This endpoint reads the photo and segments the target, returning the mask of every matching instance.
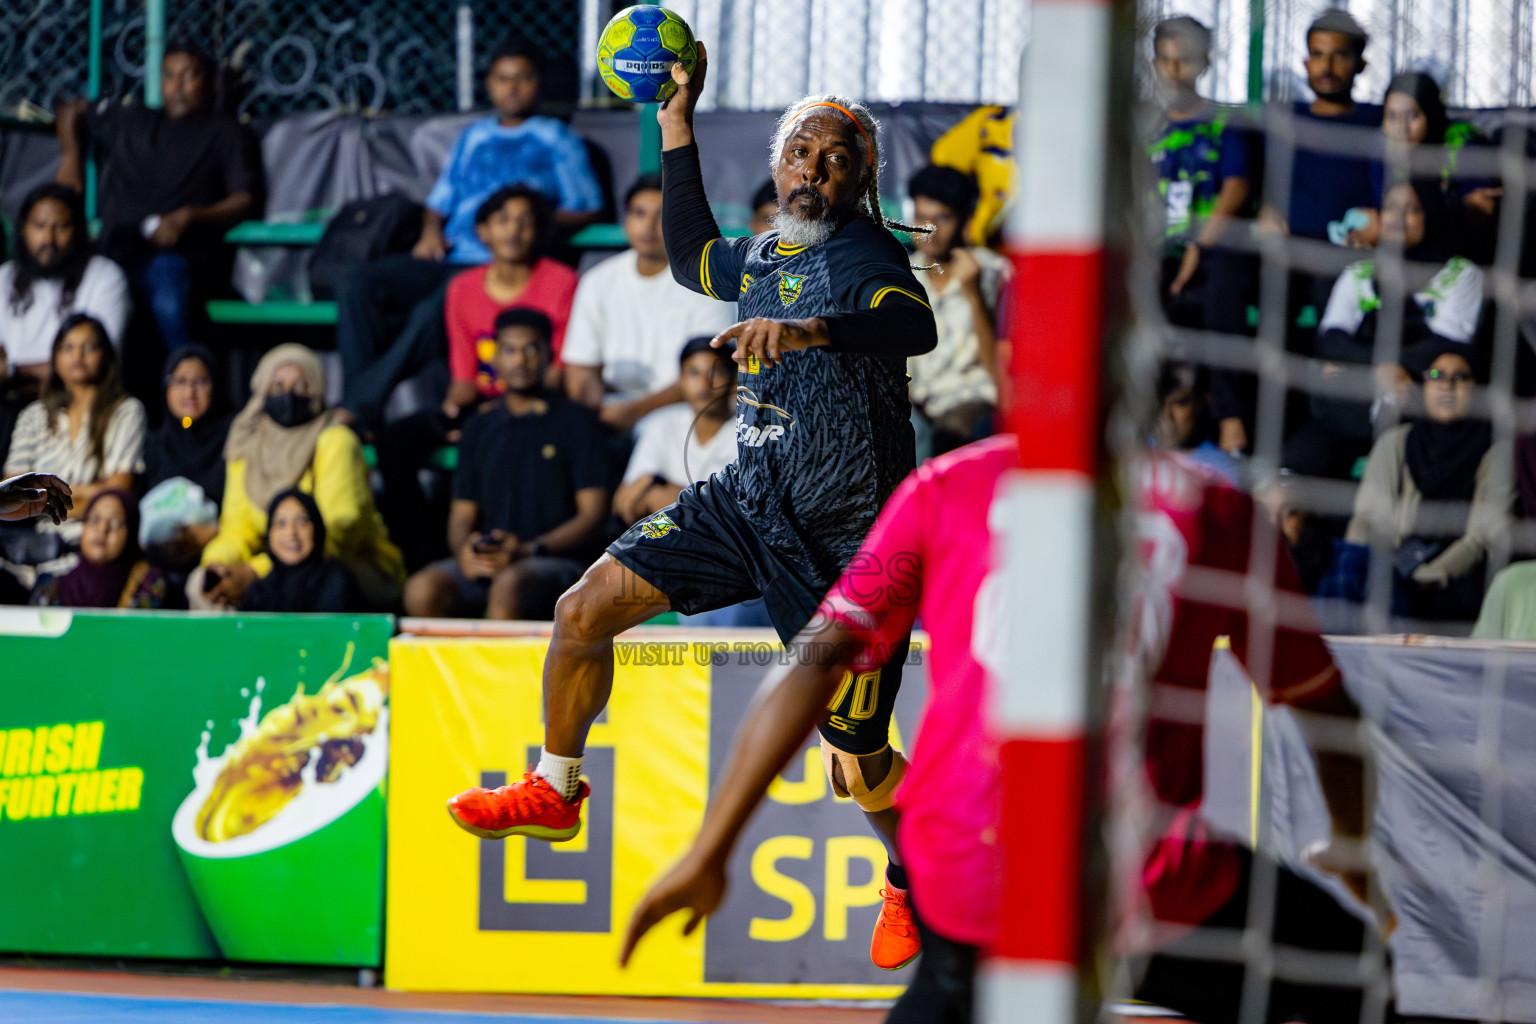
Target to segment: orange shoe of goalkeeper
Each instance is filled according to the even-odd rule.
[[[501,839],[514,834],[555,842],[566,841],[575,837],[581,830],[580,809],[591,788],[582,781],[573,800],[567,802],[544,778],[527,771],[518,782],[492,790],[476,787],[465,791],[447,801],[448,814],[459,827],[472,834],[485,839]]]
[[[916,959],[921,950],[919,935],[914,921],[908,892],[893,888],[884,888],[880,891],[884,902],[873,932],[870,950],[871,959],[875,966],[890,971],[901,969]]]

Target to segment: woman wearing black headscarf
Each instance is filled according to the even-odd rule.
[[[318,507],[311,496],[297,489],[288,489],[275,496],[269,506],[267,546],[272,562],[272,570],[248,588],[239,605],[240,611],[271,612],[343,613],[359,610],[362,604],[352,577],[339,562],[325,557],[326,527]]]
[[[232,418],[218,400],[215,379],[216,360],[212,352],[200,345],[190,344],[169,356],[162,380],[165,391],[165,415],[161,426],[146,437],[143,484],[148,527],[145,540],[153,558],[181,578],[195,565],[202,551],[218,532],[217,511],[225,487],[224,449]],[[203,493],[200,501],[188,485],[195,485]]]
[[[1433,179],[1420,179],[1389,188],[1382,210],[1382,241],[1402,249],[1406,290],[1399,361],[1376,367],[1378,398],[1373,402],[1314,395],[1310,401],[1312,418],[1286,441],[1284,466],[1301,474],[1348,478],[1358,460],[1369,452],[1375,433],[1375,421],[1387,404],[1400,403],[1446,341],[1469,347],[1475,344],[1482,311],[1485,278],[1480,268],[1462,254],[1465,247],[1459,203],[1444,194]],[[1345,365],[1371,365],[1382,296],[1375,260],[1364,260],[1348,266],[1336,281],[1319,324],[1315,349],[1325,375],[1340,373]]]
[[[170,585],[166,576],[143,559],[138,540],[139,522],[138,502],[127,492],[113,489],[100,492],[84,510],[79,563],[67,574],[41,582],[33,593],[32,604],[82,608],[144,609],[182,607],[177,589]]]
[[[1440,173],[1433,180],[1445,199],[1463,221],[1466,245],[1461,254],[1480,262],[1488,262],[1492,255],[1494,221],[1502,191],[1499,180],[1457,173],[1460,155],[1467,146],[1486,145],[1488,141],[1470,123],[1451,120],[1442,98],[1439,83],[1423,72],[1403,72],[1391,79],[1383,105],[1383,131],[1388,140],[1387,160],[1373,165],[1373,183],[1377,194],[1383,197],[1388,189],[1407,180],[1408,171],[1405,151],[1420,145],[1445,147]],[[1371,228],[1361,234],[1368,244],[1374,244]]]
[[[1403,72],[1391,79],[1384,102],[1382,128],[1390,143],[1405,148],[1421,145],[1442,146],[1446,151],[1439,179],[1441,189],[1463,196],[1497,182],[1456,175],[1460,154],[1466,146],[1487,144],[1486,140],[1471,123],[1451,120],[1442,98],[1439,84],[1430,76],[1421,72]],[[1385,168],[1378,164],[1376,182],[1378,193],[1386,188]]]
[[[198,344],[191,344],[172,354],[166,362],[163,378],[166,412],[164,422],[146,439],[144,485],[147,490],[166,480],[181,477],[199,485],[207,498],[217,503],[223,495],[225,470],[223,451],[232,417],[218,402],[215,384],[216,361],[211,351]]]
[[[1394,538],[1394,614],[1433,620],[1475,620],[1482,600],[1486,556],[1490,545],[1506,530],[1514,493],[1507,449],[1493,444],[1490,421],[1472,414],[1475,386],[1483,377],[1483,361],[1471,347],[1444,340],[1423,375],[1424,417],[1384,432],[1372,448],[1345,535],[1346,544],[1366,545],[1377,532]],[[1420,515],[1424,502],[1452,503],[1450,514]]]

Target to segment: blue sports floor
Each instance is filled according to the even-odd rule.
[[[647,1024],[876,1024],[885,1018],[883,1006],[835,1006],[693,999],[653,999],[396,992],[337,984],[302,983],[209,976],[180,976],[118,970],[79,970],[0,967],[0,1024],[289,1024]]]
[[[0,1024],[196,1024],[219,1021],[225,1024],[277,1024],[298,1021],[320,1024],[561,1024],[627,1024],[636,1018],[590,1017],[449,1012],[357,1006],[312,1005],[151,998],[113,995],[46,992],[0,991]]]

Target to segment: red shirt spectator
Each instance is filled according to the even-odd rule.
[[[523,290],[510,301],[500,302],[487,292],[486,279],[489,265],[477,266],[455,277],[448,286],[445,305],[445,320],[449,346],[449,363],[453,381],[472,381],[480,395],[487,397],[499,395],[502,389],[492,364],[496,344],[494,324],[498,314],[508,308],[519,307],[533,309],[549,317],[553,325],[552,351],[557,361],[561,350],[578,279],[576,272],[558,261],[543,256],[534,265]]]

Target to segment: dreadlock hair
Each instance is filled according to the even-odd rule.
[[[14,314],[23,314],[31,307],[34,282],[43,279],[58,279],[62,286],[59,308],[61,312],[71,308],[77,291],[93,253],[93,248],[88,237],[84,203],[80,193],[71,187],[50,182],[37,186],[24,197],[16,222],[19,239],[15,256],[15,266],[9,303]],[[60,203],[68,210],[73,231],[70,244],[58,263],[51,267],[44,267],[35,258],[25,243],[24,226],[38,204],[50,200]]]
[[[866,106],[840,94],[827,93],[806,96],[787,107],[778,121],[770,146],[770,174],[776,171],[779,159],[791,134],[807,114],[826,112],[845,119],[846,115],[830,106],[817,106],[817,104],[835,104],[852,114],[860,128],[852,129],[852,142],[858,155],[861,173],[864,177],[857,212],[889,230],[923,234],[932,232],[932,227],[909,225],[884,217],[881,205],[878,178],[884,160],[880,151],[880,125]]]
[[[121,381],[117,356],[105,327],[98,319],[86,313],[75,313],[66,318],[60,326],[51,348],[49,377],[38,399],[46,412],[49,433],[57,431],[59,415],[67,411],[72,397],[58,370],[59,353],[67,335],[77,327],[87,326],[94,332],[100,355],[100,369],[94,385],[96,390],[89,412],[91,449],[99,472],[105,461],[106,436],[112,419],[119,405],[130,397]]]

